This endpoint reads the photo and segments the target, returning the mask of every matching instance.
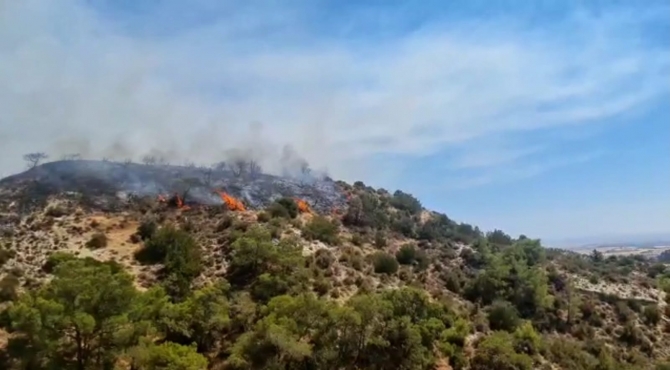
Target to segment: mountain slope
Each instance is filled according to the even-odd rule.
[[[179,194],[186,195],[184,201],[207,205],[223,204],[223,202],[217,191],[222,191],[242,200],[249,208],[261,208],[281,197],[296,197],[304,200],[316,209],[325,212],[345,206],[345,198],[338,190],[337,184],[331,180],[305,176],[299,178],[281,177],[259,173],[239,172],[225,168],[219,170],[192,166],[149,165],[88,160],[63,160],[44,164],[19,174],[0,180],[0,193],[7,194],[24,205],[35,204],[37,200],[42,200],[49,196],[66,192],[74,192],[99,197],[107,196],[124,199],[130,196],[151,196]]]
[[[539,239],[513,238],[499,230],[485,233],[469,224],[457,223],[445,215],[425,210],[416,198],[399,190],[393,194],[357,183],[353,185],[327,180],[302,181],[261,175],[243,178],[222,170],[211,182],[204,177],[208,171],[186,167],[131,165],[107,162],[68,161],[43,165],[0,182],[0,275],[0,295],[6,308],[1,324],[8,329],[4,368],[25,368],[27,362],[64,367],[103,368],[106,360],[121,368],[155,369],[155,363],[169,363],[176,369],[273,369],[278,368],[383,369],[652,369],[670,357],[670,334],[665,291],[670,288],[670,270],[639,257],[606,257],[596,252],[587,255],[542,248]],[[94,318],[85,352],[75,352],[77,340],[62,333],[75,329],[80,317]],[[216,191],[223,191],[244,203],[244,208],[231,207]],[[197,190],[183,187],[184,178],[196,178]],[[30,339],[35,352],[15,352]],[[182,202],[160,198],[176,192]],[[40,194],[39,202],[31,201],[31,194]],[[54,307],[75,307],[60,313]],[[138,328],[135,335],[128,336],[128,328]],[[51,318],[38,324],[36,317]]]

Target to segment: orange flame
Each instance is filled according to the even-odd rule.
[[[179,209],[183,210],[187,210],[191,209],[191,207],[187,205],[185,205],[182,198],[177,194],[175,194],[175,195],[168,199],[166,196],[162,195],[158,195],[157,200],[161,203],[165,203],[169,205],[170,206],[174,206]]]
[[[187,205],[185,205],[183,199],[177,194],[175,194],[175,201],[177,208],[184,211],[192,209],[191,208],[191,207]]]
[[[300,213],[311,213],[311,210],[309,205],[306,201],[299,199],[296,198],[295,201],[298,209]]]
[[[245,211],[246,209],[243,203],[239,200],[222,191],[216,191],[226,205],[229,210],[234,211]]]

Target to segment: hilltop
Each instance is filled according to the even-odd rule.
[[[196,167],[90,161],[59,161],[38,166],[0,181],[0,297],[4,303],[0,323],[5,329],[5,368],[58,368],[187,369],[324,369],[652,369],[670,358],[670,326],[666,292],[670,287],[670,270],[639,256],[605,256],[597,251],[587,255],[542,247],[541,241],[523,236],[513,237],[500,230],[486,231],[426,209],[412,194],[375,189],[360,182],[348,184],[326,178],[286,177]]]
[[[243,200],[250,208],[262,208],[281,197],[296,197],[308,201],[316,210],[325,211],[340,208],[345,205],[345,199],[337,190],[335,182],[328,178],[320,178],[306,175],[291,177],[283,177],[264,174],[250,162],[243,162],[237,165],[205,167],[145,164],[90,160],[62,160],[38,165],[25,172],[0,180],[0,191],[18,204],[19,208],[42,207],[45,199],[52,195],[67,193],[77,193],[97,202],[98,209],[104,203],[99,200],[126,200],[133,197],[153,197],[176,194],[183,198],[183,202],[205,205],[214,205],[224,203],[218,192],[225,192]]]

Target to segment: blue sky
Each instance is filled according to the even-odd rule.
[[[87,157],[138,158],[147,153],[159,153],[174,161],[214,162],[232,148],[251,148],[267,170],[274,171],[280,147],[289,143],[316,168],[326,170],[335,177],[413,193],[428,207],[487,229],[498,228],[554,241],[567,238],[670,233],[670,5],[665,1],[514,1],[228,1],[198,0],[192,1],[30,0],[4,3],[0,16],[0,142],[6,155],[0,159],[0,175],[21,169],[20,154],[41,149],[55,156],[77,151]]]

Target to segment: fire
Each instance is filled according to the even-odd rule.
[[[174,206],[179,209],[182,210],[188,210],[192,207],[185,205],[183,199],[177,194],[175,194],[175,195],[169,198],[169,199],[162,195],[158,195],[157,200],[161,203],[165,203],[169,205],[170,206]]]
[[[311,210],[309,205],[306,201],[299,199],[295,199],[296,204],[298,209],[300,213],[311,213]]]
[[[234,211],[245,211],[246,209],[243,203],[239,200],[222,191],[217,191],[217,192],[221,198],[228,208],[229,210]]]
[[[185,205],[183,199],[177,194],[175,194],[175,201],[177,208],[184,211],[189,210],[190,210],[191,207],[187,205]]]

